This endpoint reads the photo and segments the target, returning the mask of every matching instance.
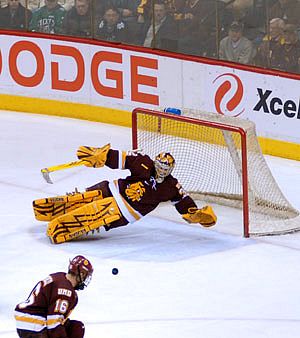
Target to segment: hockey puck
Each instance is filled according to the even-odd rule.
[[[117,268],[113,268],[112,270],[112,274],[115,275],[119,274],[118,273],[118,269]]]

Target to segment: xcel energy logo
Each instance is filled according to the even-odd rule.
[[[217,112],[222,115],[228,115],[236,117],[242,114],[245,110],[245,108],[241,108],[240,104],[243,98],[244,90],[242,82],[238,76],[234,74],[228,73],[224,73],[216,78],[212,83],[220,82],[220,78],[222,80],[216,91],[214,101],[215,107]]]
[[[285,101],[278,97],[271,95],[273,91],[269,90],[264,90],[260,88],[257,88],[258,96],[259,96],[259,100],[253,109],[255,111],[259,111],[262,109],[264,113],[270,113],[274,115],[279,115],[282,113],[289,118],[295,118],[300,119],[300,99],[297,106],[296,101],[290,100]]]

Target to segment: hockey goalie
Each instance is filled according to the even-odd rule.
[[[77,157],[88,167],[100,168],[104,166],[114,169],[129,169],[130,175],[125,178],[119,179],[112,182],[103,181],[87,188],[84,193],[76,192],[72,194],[46,198],[33,201],[33,208],[36,219],[40,221],[48,221],[47,234],[53,243],[62,243],[79,237],[91,231],[96,230],[103,226],[106,231],[135,222],[152,211],[162,202],[171,201],[184,220],[190,223],[198,223],[205,227],[210,227],[216,224],[217,218],[211,206],[207,205],[199,209],[194,201],[184,190],[172,173],[175,165],[175,160],[171,154],[167,152],[159,153],[153,161],[149,156],[136,151],[123,151],[112,149],[109,144],[99,148],[86,146],[80,146],[77,151]]]

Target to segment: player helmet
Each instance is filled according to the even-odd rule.
[[[158,183],[162,183],[165,177],[166,177],[171,174],[174,168],[175,164],[175,160],[173,156],[168,152],[162,152],[156,156],[154,162],[154,164],[156,172],[156,180]]]
[[[90,283],[92,276],[93,272],[93,268],[89,260],[84,257],[84,256],[80,255],[76,256],[71,260],[70,261],[68,269],[68,272],[73,274],[75,275],[77,280],[77,284],[75,288],[77,290],[82,290]]]

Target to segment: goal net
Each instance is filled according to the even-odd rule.
[[[244,236],[282,234],[300,230],[300,220],[299,211],[294,208],[285,197],[274,179],[261,151],[257,138],[254,123],[244,119],[194,111],[183,111],[180,116],[141,108],[136,108],[132,114],[132,139],[134,148],[139,148],[152,157],[163,151],[172,153],[176,162],[174,175],[186,190],[196,199],[243,209]]]

